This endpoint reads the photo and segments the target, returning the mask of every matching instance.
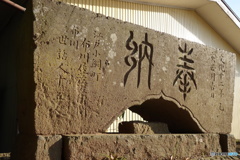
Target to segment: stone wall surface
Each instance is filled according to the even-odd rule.
[[[63,136],[59,135],[49,136],[41,136],[19,135],[17,139],[18,141],[16,149],[11,155],[11,159],[16,160],[102,160],[107,157],[114,156],[125,158],[127,160],[170,160],[171,158],[175,160],[189,159],[193,160],[206,159],[210,159],[210,154],[211,152],[218,153],[236,152],[236,140],[231,135],[207,134],[153,134],[149,135],[145,134],[87,134],[85,135],[67,135]],[[212,159],[237,159],[237,157],[217,156],[211,158]],[[221,139],[222,136],[227,139]]]
[[[40,136],[24,135],[18,135],[17,139],[17,143],[16,147],[11,156],[11,159],[16,160],[61,160],[62,152],[62,136],[58,135],[50,136],[44,136],[38,135]]]
[[[171,155],[176,159],[182,160],[187,158],[192,159],[198,159],[210,156],[210,152],[214,152],[221,153],[222,151],[219,139],[221,137],[217,134],[181,134],[165,134],[157,135],[159,134],[151,135],[137,135],[131,134],[133,135],[86,135],[72,136],[64,137],[64,159],[69,160],[76,160],[80,159],[89,160],[100,160],[104,158],[104,157],[115,156],[124,158],[128,160],[158,160],[171,159]],[[233,150],[223,151],[225,152],[235,152],[235,149]]]
[[[20,75],[23,84],[20,93],[20,133],[53,134],[75,134],[104,132],[111,123],[126,109],[132,106],[141,104],[147,100],[164,98],[162,99],[173,102],[179,109],[188,113],[201,132],[229,133],[231,129],[235,58],[235,54],[198,44],[163,33],[101,15],[81,8],[47,0],[37,1],[33,0],[33,15],[29,14],[33,21],[32,32],[34,39],[24,45],[31,45],[32,49],[24,50],[21,59],[22,66],[19,67]],[[32,129],[28,128],[29,118],[25,117],[33,117]],[[30,90],[29,98],[25,95],[26,90]]]

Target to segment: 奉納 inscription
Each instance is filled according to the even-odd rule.
[[[185,100],[188,93],[190,93],[191,90],[190,81],[192,81],[196,89],[197,89],[197,84],[195,78],[194,71],[196,70],[190,65],[194,63],[194,60],[191,59],[187,56],[190,56],[193,52],[193,48],[187,51],[187,46],[186,42],[184,47],[183,49],[180,45],[178,48],[179,52],[183,55],[178,58],[180,59],[182,63],[181,64],[177,64],[178,69],[179,68],[176,72],[176,77],[173,82],[173,86],[175,85],[178,80],[179,80],[180,84],[179,85],[179,90],[183,95],[184,100]]]
[[[144,59],[147,59],[148,63],[148,88],[151,89],[151,80],[152,66],[154,66],[152,61],[153,59],[153,52],[154,54],[153,45],[148,40],[148,33],[145,33],[145,39],[139,45],[136,41],[132,40],[134,39],[134,32],[132,31],[130,31],[130,35],[126,42],[126,46],[127,50],[131,51],[131,54],[126,56],[125,59],[125,61],[126,65],[130,66],[130,68],[126,73],[124,77],[124,86],[126,85],[129,75],[137,66],[138,75],[137,76],[137,88],[139,87],[141,80],[141,73],[142,63]],[[135,54],[136,54],[138,53],[137,58],[136,58]]]

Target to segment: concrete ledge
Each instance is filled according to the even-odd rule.
[[[12,155],[11,159],[16,160],[61,160],[62,152],[62,136],[58,135],[52,136],[39,136],[41,135],[36,136],[24,135],[19,135],[17,138],[17,142],[15,150]]]
[[[115,155],[119,157],[123,157],[127,159],[141,160],[160,159],[168,159],[173,156],[180,158],[196,158],[209,157],[210,152],[235,152],[232,150],[225,151],[221,148],[234,148],[234,146],[221,146],[220,138],[220,134],[162,134],[146,135],[122,134],[110,135],[103,134],[105,135],[88,135],[70,136],[64,137],[64,159],[67,160],[75,159],[94,160],[99,160],[111,155]],[[235,142],[228,142],[227,144],[235,145]],[[226,140],[234,140],[229,138]]]

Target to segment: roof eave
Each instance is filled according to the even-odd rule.
[[[229,43],[229,44],[236,52],[240,53],[240,43],[239,39],[240,35],[240,23],[239,18],[235,15],[233,11],[228,8],[230,7],[225,5],[227,4],[220,0],[211,0],[208,4],[195,9],[195,10],[198,14],[200,16],[220,35],[225,41]]]
[[[239,41],[240,33],[240,20],[238,17],[231,9],[224,0],[180,0],[182,1],[176,0],[122,0],[125,1],[129,1],[137,3],[141,3],[157,5],[167,7],[184,9],[188,9],[193,10],[202,18],[232,47],[236,52],[240,53],[240,39]]]

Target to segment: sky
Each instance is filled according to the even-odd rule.
[[[226,3],[227,1],[227,3],[231,8],[237,15],[240,19],[240,0],[225,0]]]

